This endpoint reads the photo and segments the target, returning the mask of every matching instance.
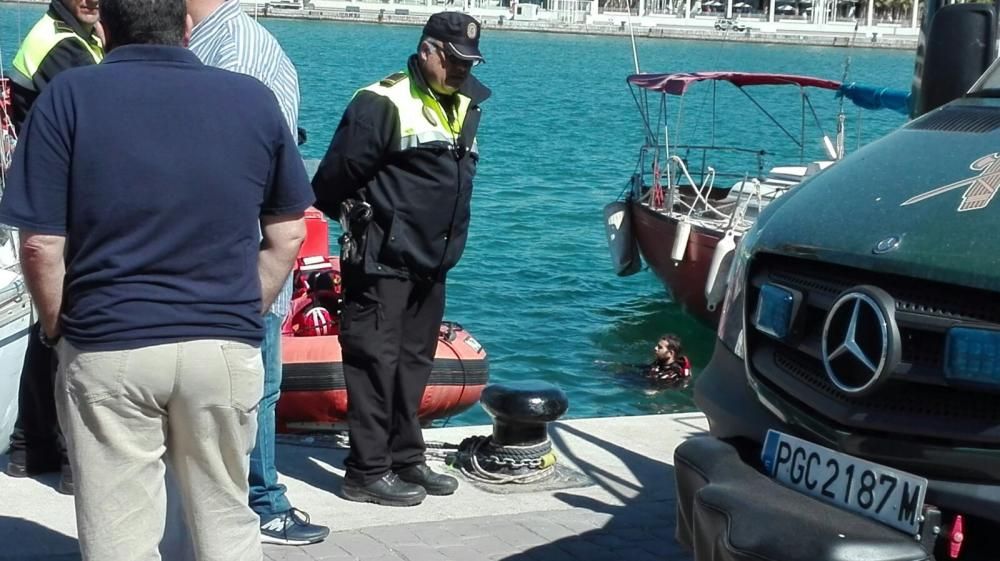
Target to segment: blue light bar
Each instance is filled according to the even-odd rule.
[[[1000,386],[1000,331],[970,328],[956,327],[948,330],[945,348],[945,376],[948,380]]]
[[[791,331],[796,304],[796,295],[793,291],[774,284],[765,284],[760,288],[754,320],[754,325],[758,330],[775,338],[782,339],[788,336]]]

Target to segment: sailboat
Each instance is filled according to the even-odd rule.
[[[621,277],[639,272],[643,261],[653,270],[676,302],[703,324],[717,326],[730,263],[739,241],[767,205],[802,182],[828,168],[843,157],[845,116],[841,105],[835,142],[825,135],[808,91],[832,91],[866,109],[886,108],[906,113],[906,97],[886,90],[809,76],[742,72],[716,71],[675,73],[637,73],[627,78],[646,130],[635,171],[618,200],[605,207],[605,227],[615,269]],[[685,142],[669,127],[668,98],[683,98],[690,88],[700,83],[712,84],[712,107],[697,116],[715,121],[715,89],[718,84],[732,85],[744,94],[800,151],[799,162],[773,167],[766,163],[773,154],[763,146],[717,142],[713,134],[711,143]],[[802,129],[798,138],[790,133],[772,114],[751,95],[750,90],[765,87],[792,90],[800,99]],[[810,160],[805,157],[808,140],[805,125],[810,114],[814,120],[826,159]],[[754,137],[759,141],[785,137],[762,130]],[[683,108],[683,101],[670,102],[669,106]],[[727,133],[739,132],[731,126]]]

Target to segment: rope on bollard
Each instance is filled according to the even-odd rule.
[[[463,440],[460,444],[433,442],[426,443],[426,456],[445,460],[453,467],[458,467],[462,474],[475,481],[492,484],[526,484],[539,481],[551,475],[555,471],[556,457],[552,449],[551,441],[547,439],[540,443],[523,446],[509,446],[497,445],[491,436],[473,436]]]

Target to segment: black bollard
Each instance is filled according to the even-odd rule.
[[[493,418],[493,431],[492,440],[496,446],[530,446],[547,441],[547,424],[560,418],[568,409],[568,398],[560,388],[550,383],[534,380],[511,383],[497,383],[488,385],[483,391],[480,399],[482,407]]]

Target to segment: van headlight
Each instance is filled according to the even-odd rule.
[[[721,314],[717,335],[723,344],[741,359],[744,359],[744,312],[747,280],[746,275],[750,258],[749,245],[750,234],[753,230],[743,236],[736,248],[735,253],[728,277],[726,293]]]

